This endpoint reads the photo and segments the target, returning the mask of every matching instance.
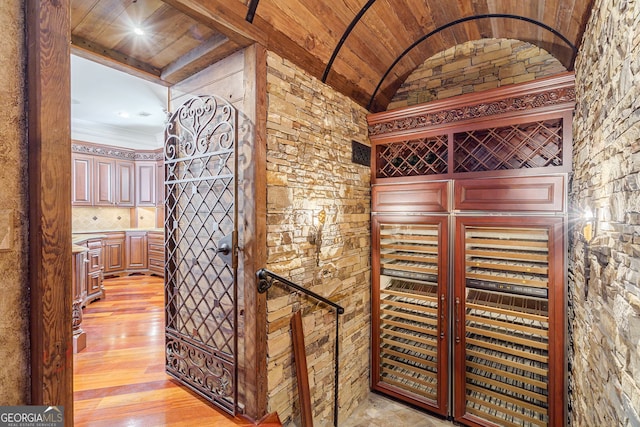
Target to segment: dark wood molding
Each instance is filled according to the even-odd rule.
[[[257,43],[245,49],[244,105],[243,112],[251,126],[243,145],[241,155],[246,163],[245,175],[243,184],[245,221],[244,236],[244,289],[245,311],[245,341],[253,345],[246,346],[245,361],[245,414],[255,420],[262,418],[267,412],[267,376],[266,353],[267,349],[266,322],[266,293],[258,293],[256,271],[265,267],[266,263],[266,178],[266,112],[267,56],[266,49]]]
[[[31,307],[31,405],[64,405],[65,426],[73,426],[72,365],[72,289],[70,139],[70,11],[69,0],[60,0],[53,2],[26,2],[28,93],[29,192],[30,196],[29,250]]]
[[[370,115],[367,117],[370,138],[374,140],[380,137],[406,135],[434,126],[438,126],[476,119],[482,119],[497,115],[504,117],[509,113],[520,113],[551,106],[557,109],[565,105],[569,108],[573,108],[575,101],[574,77],[573,73],[562,73],[560,75],[521,84],[517,84],[428,103]]]

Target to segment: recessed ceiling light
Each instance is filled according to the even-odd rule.
[[[144,30],[143,29],[139,27],[135,27],[133,31],[134,31],[134,33],[141,36],[145,34]]]
[[[129,118],[130,116],[130,114],[128,112],[124,111],[120,111],[116,113],[117,116],[123,118]]]

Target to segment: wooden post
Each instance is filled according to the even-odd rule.
[[[302,427],[313,427],[313,420],[311,406],[311,400],[308,376],[308,370],[306,360],[306,354],[304,340],[304,335],[301,314],[298,310],[293,316],[291,320],[292,337],[294,353],[294,358],[296,369],[296,375],[298,387],[298,392],[301,410]]]
[[[65,426],[73,426],[72,367],[72,339],[71,204],[70,101],[70,0],[25,2],[27,35],[29,180],[29,198],[30,210],[29,229],[31,310],[31,405],[64,406]]]
[[[266,117],[267,111],[266,88],[267,70],[266,49],[257,43],[245,49],[244,96],[243,112],[249,125],[248,132],[242,140],[242,150],[245,160],[244,179],[242,183],[244,219],[245,223],[244,236],[244,251],[241,255],[244,263],[245,339],[245,376],[244,380],[245,404],[245,414],[256,420],[264,416],[267,410],[267,373],[266,356],[267,352],[266,317],[266,293],[262,294],[257,291],[256,271],[266,266],[266,200]]]

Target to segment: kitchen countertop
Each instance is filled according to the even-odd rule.
[[[164,232],[164,228],[125,228],[123,229],[117,229],[93,230],[86,231],[80,230],[72,230],[72,235],[87,234],[106,233],[121,232],[134,231],[138,231],[145,232],[143,231],[152,232]]]
[[[106,234],[97,233],[95,232],[91,232],[93,233],[81,234],[82,235],[76,234],[72,234],[72,244],[78,244],[85,241],[95,239],[103,239],[107,237]]]
[[[86,247],[75,244],[72,244],[72,254],[75,254],[83,252],[87,252],[89,249]]]
[[[108,237],[106,233],[112,233],[132,231],[147,232],[164,233],[164,229],[160,228],[130,228],[126,229],[112,230],[90,231],[72,231],[72,244],[78,244],[88,240],[97,239],[104,239]]]

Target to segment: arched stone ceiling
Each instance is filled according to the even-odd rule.
[[[410,73],[432,55],[467,41],[488,38],[504,38],[521,40],[545,49],[571,71],[594,0],[164,0],[72,0],[72,34],[76,48],[131,61],[128,66],[138,69],[169,84],[174,83],[232,51],[257,42],[291,61],[372,111],[384,110],[399,87]],[[109,28],[136,11],[163,32],[164,50],[154,55],[153,46],[138,54],[129,38],[117,35]],[[174,17],[174,13],[184,14],[186,18]]]

